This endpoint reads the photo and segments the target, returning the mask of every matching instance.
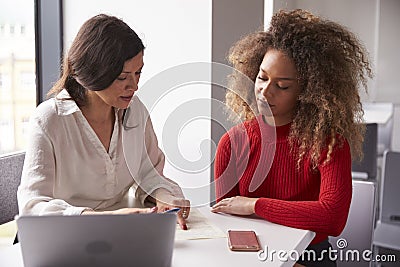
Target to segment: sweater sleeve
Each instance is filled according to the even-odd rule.
[[[331,156],[331,160],[327,163],[318,167],[321,178],[319,197],[318,201],[289,201],[267,198],[261,198],[257,200],[255,207],[256,214],[271,222],[291,227],[310,230],[316,232],[324,233],[333,236],[338,236],[344,228],[347,220],[352,194],[351,161],[350,149],[346,140],[342,146],[336,146]]]
[[[233,151],[230,137],[229,133],[225,133],[222,137],[218,145],[215,158],[214,175],[215,179],[216,201],[218,202],[222,199],[239,195],[238,177],[236,171],[236,160]]]

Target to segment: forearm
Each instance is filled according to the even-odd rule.
[[[291,227],[310,230],[316,232],[324,233],[329,235],[336,236],[340,234],[346,223],[350,203],[348,196],[343,196],[343,199],[337,199],[336,205],[328,201],[289,201],[265,198],[260,198],[255,205],[255,213],[259,216],[271,222]]]
[[[20,211],[20,215],[78,215],[82,213],[82,211],[88,208],[84,207],[76,207],[69,204],[63,200],[59,199],[55,199],[50,197],[40,196],[34,196],[29,192],[19,189],[18,194]]]

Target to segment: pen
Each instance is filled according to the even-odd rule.
[[[172,208],[174,209],[167,210],[162,213],[168,213],[179,212],[180,210],[180,208]]]

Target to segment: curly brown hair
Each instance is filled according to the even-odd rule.
[[[230,83],[226,95],[226,104],[240,119],[249,120],[255,117],[257,111],[255,97],[253,89],[243,85],[240,73],[244,74],[254,82],[261,63],[266,52],[271,49],[279,50],[293,60],[298,73],[298,79],[301,90],[291,126],[289,138],[291,143],[298,142],[300,149],[298,157],[298,164],[305,155],[309,152],[314,168],[318,165],[322,150],[328,148],[328,154],[324,162],[329,162],[334,145],[343,143],[342,136],[349,142],[353,156],[362,159],[362,143],[364,138],[363,111],[358,89],[361,85],[366,91],[368,77],[372,78],[372,72],[368,57],[368,53],[357,37],[343,26],[336,23],[316,16],[307,11],[297,9],[292,11],[280,11],[273,15],[269,29],[247,35],[232,46],[229,52],[228,60],[238,72],[234,72],[229,79]]]

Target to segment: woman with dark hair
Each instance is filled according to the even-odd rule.
[[[54,97],[40,104],[30,119],[30,139],[26,154],[21,183],[18,190],[18,204],[22,215],[60,214],[65,215],[90,214],[119,214],[160,212],[176,207],[182,208],[178,215],[178,221],[182,228],[186,229],[186,220],[190,209],[190,202],[185,199],[178,185],[163,175],[164,157],[158,145],[148,112],[142,102],[135,95],[143,66],[143,54],[144,46],[140,38],[126,23],[115,17],[102,14],[91,18],[83,24],[64,59],[62,76],[48,94]],[[142,203],[149,201],[155,204],[155,208],[125,208],[109,211],[105,211],[122,201],[132,186],[135,190],[136,198]]]
[[[243,215],[255,214],[271,222],[287,226],[314,231],[316,235],[307,250],[313,251],[314,258],[302,258],[297,264],[308,266],[335,266],[335,258],[330,258],[328,236],[339,236],[346,224],[352,195],[351,156],[361,157],[364,128],[361,123],[363,112],[359,94],[360,85],[366,86],[367,78],[372,76],[366,50],[354,35],[342,26],[302,10],[279,11],[273,16],[268,30],[251,34],[238,41],[230,50],[229,59],[238,72],[232,75],[232,90],[226,93],[226,104],[241,117],[245,122],[234,127],[222,137],[218,145],[215,160],[216,194],[217,200],[212,211]],[[244,86],[239,74],[244,74],[255,83],[252,88]],[[257,180],[256,188],[251,185]]]

